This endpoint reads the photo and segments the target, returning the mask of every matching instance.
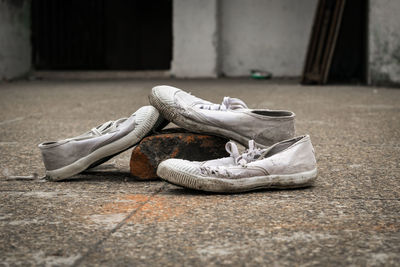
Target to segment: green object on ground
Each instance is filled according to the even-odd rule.
[[[256,70],[252,70],[250,71],[251,75],[251,78],[256,79],[270,79],[272,77],[272,73],[265,71]]]

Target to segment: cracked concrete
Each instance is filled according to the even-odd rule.
[[[192,265],[196,266],[237,265],[257,266],[262,265],[331,265],[396,266],[400,260],[400,90],[355,86],[301,86],[289,81],[257,81],[242,79],[222,79],[218,80],[115,80],[93,81],[23,81],[0,84],[0,204],[0,265],[79,266],[141,266],[164,265],[169,266]],[[289,109],[296,113],[297,134],[309,133],[316,150],[319,172],[316,185],[310,188],[291,190],[265,190],[242,194],[209,194],[184,189],[159,181],[138,181],[129,175],[130,151],[125,152],[105,164],[65,182],[47,182],[7,180],[10,176],[44,175],[44,170],[37,144],[43,141],[75,136],[105,121],[129,115],[141,106],[148,104],[147,96],[151,87],[159,84],[168,84],[187,89],[198,96],[217,102],[227,95],[243,99],[250,106]]]

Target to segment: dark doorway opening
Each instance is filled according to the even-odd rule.
[[[32,0],[32,17],[33,66],[37,70],[169,70],[172,58],[172,0],[154,0],[150,1],[130,0]]]
[[[328,83],[360,83],[365,84],[367,80],[367,25],[368,21],[367,12],[368,1],[362,0],[347,0],[345,6],[343,14],[342,23],[339,33],[334,54],[332,59],[332,63],[328,78]]]
[[[319,0],[307,53],[305,65],[301,83],[306,84],[347,83],[366,83],[367,71],[367,45],[368,1],[362,0]]]

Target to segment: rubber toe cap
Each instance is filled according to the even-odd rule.
[[[182,91],[179,89],[174,87],[163,85],[159,86],[157,86],[152,89],[152,95],[157,98],[161,101],[169,105],[173,105],[174,103],[175,94],[179,91]]]

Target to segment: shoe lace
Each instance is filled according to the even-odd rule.
[[[234,164],[238,166],[246,167],[247,164],[254,161],[260,157],[264,153],[265,149],[258,148],[255,143],[254,140],[250,140],[248,144],[248,149],[244,153],[240,154],[237,146],[234,142],[230,141],[226,144],[225,148],[226,150],[234,160]],[[233,174],[224,166],[201,166],[200,170],[202,174],[219,174],[224,175],[229,177]]]
[[[120,119],[113,121],[109,121],[102,124],[98,126],[93,128],[88,132],[78,136],[69,139],[73,140],[77,141],[95,137],[102,136],[102,135],[116,131],[120,125],[128,119],[129,118],[120,118]]]
[[[237,98],[225,97],[224,96],[222,103],[220,104],[213,104],[215,103],[205,104],[203,103],[198,105],[198,108],[202,109],[211,110],[223,110],[221,111],[229,110],[242,109],[246,109],[248,108],[246,104],[241,100]]]
[[[242,165],[240,166],[245,167],[247,163],[248,163],[252,162],[260,157],[264,151],[263,149],[257,147],[254,141],[255,140],[250,140],[248,144],[248,146],[249,148],[243,153],[239,156],[235,158],[235,163],[238,165]],[[237,148],[236,144],[233,143],[233,145]]]
[[[90,132],[95,135],[98,136],[104,135],[104,134],[112,132],[116,130],[119,126],[121,124],[127,120],[129,118],[120,118],[120,119],[113,121],[109,121],[102,124],[94,128],[92,128]]]

